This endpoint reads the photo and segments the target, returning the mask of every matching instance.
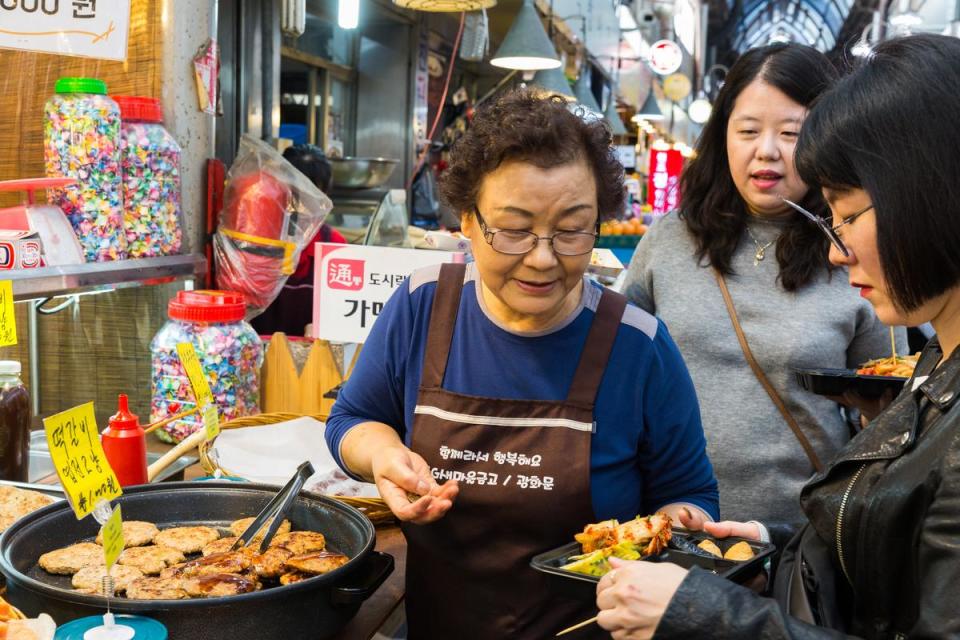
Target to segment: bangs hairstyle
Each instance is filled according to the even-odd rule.
[[[732,274],[732,257],[743,238],[749,212],[732,179],[727,154],[727,126],[736,99],[747,86],[758,78],[782,92],[796,103],[808,108],[836,80],[837,72],[825,56],[813,48],[795,44],[775,44],[746,51],[732,67],[716,100],[713,111],[697,142],[697,157],[685,169],[680,179],[681,202],[678,213],[696,242],[698,260],[709,264],[725,275]],[[786,291],[796,291],[811,281],[819,271],[829,268],[828,241],[816,227],[799,214],[791,215],[776,244],[776,256],[779,267],[778,279]],[[810,189],[799,203],[819,216],[827,213],[826,205],[817,189]]]
[[[797,166],[803,181],[841,191],[860,187],[867,192],[874,207],[880,263],[894,304],[902,311],[910,311],[960,283],[960,129],[955,121],[960,113],[960,39],[926,33],[892,40],[876,45],[873,56],[826,94],[805,122],[797,146]]]
[[[472,213],[483,178],[507,161],[525,162],[544,170],[584,160],[591,169],[596,185],[598,213],[598,222],[620,213],[625,204],[624,171],[611,144],[612,136],[606,124],[598,118],[585,118],[572,111],[560,96],[540,97],[527,89],[516,89],[503,94],[491,103],[478,110],[467,132],[451,149],[449,166],[441,175],[439,182],[441,198],[459,214]]]

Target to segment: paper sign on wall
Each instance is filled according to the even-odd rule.
[[[364,343],[373,324],[388,299],[413,271],[421,267],[448,262],[463,262],[463,253],[452,252],[324,243],[317,243],[315,255],[321,257],[315,262],[313,337],[336,342]]]
[[[96,422],[93,403],[90,402],[43,419],[49,449],[54,466],[77,518],[81,519],[92,512],[101,500],[109,501],[122,494],[119,481],[107,460],[102,448]]]
[[[0,3],[0,47],[48,53],[123,61],[127,56],[127,46],[130,18],[130,0],[7,0]]]

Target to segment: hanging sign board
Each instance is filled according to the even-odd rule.
[[[674,42],[667,40],[659,40],[650,46],[650,59],[649,64],[652,70],[656,73],[663,76],[667,76],[676,72],[682,63],[683,55],[681,48]]]
[[[651,149],[650,156],[648,187],[648,203],[652,208],[652,214],[661,215],[676,209],[679,203],[679,180],[683,165],[683,157],[679,150],[669,149],[665,150]]]
[[[14,307],[14,298],[11,281],[0,281],[0,346],[9,346],[17,344],[17,338],[16,321]]]
[[[322,243],[317,243],[315,254],[320,257],[316,262],[314,288],[313,337],[335,342],[364,343],[376,318],[382,310],[383,306],[397,288],[404,284],[407,277],[418,268],[448,262],[463,262],[464,253],[455,252]]]
[[[130,0],[7,0],[0,3],[0,47],[56,54],[122,61],[126,59],[130,16]]]

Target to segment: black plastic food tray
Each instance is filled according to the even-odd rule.
[[[697,544],[704,539],[712,539],[723,552],[738,542],[745,541],[750,545],[755,554],[753,558],[743,561],[726,560],[721,558],[705,557],[677,550],[669,547],[659,554],[643,559],[655,562],[670,562],[686,568],[699,567],[738,583],[753,576],[761,570],[764,560],[775,551],[774,545],[738,537],[715,539],[705,534],[675,530],[672,532],[674,537],[684,537]],[[594,599],[596,594],[596,586],[599,581],[598,577],[565,570],[561,567],[569,562],[571,557],[582,553],[580,543],[573,542],[556,549],[539,554],[531,560],[531,565],[534,569],[559,579],[551,581],[551,585],[557,592],[567,596]]]
[[[857,374],[855,369],[797,369],[795,372],[799,385],[806,390],[819,395],[842,395],[846,390],[854,391],[866,398],[875,398],[879,397],[889,390],[895,394],[899,393],[907,379],[902,377],[863,375]]]

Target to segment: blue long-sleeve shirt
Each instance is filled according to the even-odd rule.
[[[675,502],[691,503],[718,518],[718,490],[705,445],[694,387],[678,350],[661,321],[629,304],[618,329],[616,340],[598,392],[594,413],[596,429],[590,440],[591,496],[596,518],[627,520]],[[484,307],[475,268],[468,267],[443,385],[443,389],[468,395],[529,400],[561,400],[566,397],[601,294],[600,286],[585,280],[581,305],[561,324],[541,333],[519,333],[502,328]],[[392,296],[377,319],[349,380],[345,383],[326,423],[326,438],[332,454],[343,468],[339,446],[345,434],[360,422],[377,421],[394,427],[408,447],[411,442],[413,420],[439,266],[418,270]]]

